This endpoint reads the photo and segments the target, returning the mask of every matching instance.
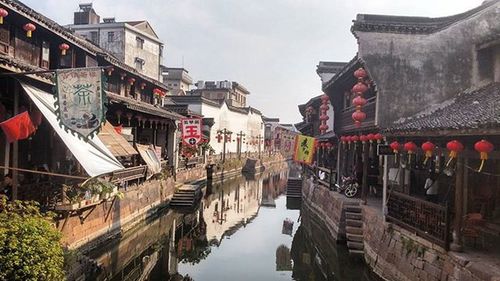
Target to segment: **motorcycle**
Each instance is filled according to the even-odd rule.
[[[338,192],[340,193],[344,193],[345,196],[349,198],[355,197],[357,194],[359,189],[359,185],[354,177],[349,177],[342,176],[341,179],[341,183],[339,187],[338,185]]]

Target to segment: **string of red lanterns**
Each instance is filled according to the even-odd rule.
[[[320,133],[323,134],[329,129],[329,126],[327,124],[327,120],[329,120],[329,115],[328,117],[327,112],[329,109],[330,108],[328,104],[329,102],[329,98],[327,94],[321,96],[322,105],[320,106],[321,114],[319,118],[321,122],[319,123],[321,124],[319,127]]]
[[[383,135],[379,133],[375,134],[369,133],[371,134],[363,135],[341,136],[340,140],[343,145],[348,144],[350,149],[350,144],[360,141],[363,143],[377,141],[378,144],[384,139]],[[493,144],[486,140],[482,139],[474,144],[474,148],[480,155],[481,163],[476,172],[480,172],[483,170],[486,160],[488,160],[488,156],[495,148]],[[410,141],[407,142],[402,145],[396,141],[392,141],[389,145],[395,155],[399,154],[402,148],[408,155],[411,162],[411,156],[417,153],[418,146],[414,142]],[[458,140],[453,140],[446,143],[446,148],[449,152],[449,159],[445,166],[448,167],[458,156],[464,149],[464,145]],[[421,149],[424,153],[425,157],[423,164],[425,165],[427,162],[433,155],[436,149],[436,145],[430,141],[426,141],[421,144]]]
[[[364,93],[369,89],[365,82],[367,75],[366,71],[361,67],[354,72],[354,76],[357,78],[358,82],[353,86],[352,91],[356,96],[352,101],[352,105],[355,106],[355,112],[351,115],[355,123],[356,127],[360,127],[362,122],[366,119],[366,113],[362,112],[362,107],[368,102],[363,97]]]

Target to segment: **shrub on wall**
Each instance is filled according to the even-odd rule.
[[[61,234],[53,225],[52,218],[44,214],[40,213],[37,203],[16,201],[15,203],[7,202],[5,197],[0,195],[0,280],[22,280],[26,281],[35,280],[64,280],[64,260],[63,249],[60,242]]]

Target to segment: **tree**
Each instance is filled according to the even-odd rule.
[[[60,240],[62,235],[53,225],[52,215],[40,213],[39,207],[36,202],[23,202],[19,201],[11,202],[7,202],[6,197],[0,195],[0,280],[64,280],[64,255]]]

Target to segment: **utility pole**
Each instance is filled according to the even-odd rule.
[[[263,138],[260,134],[257,136],[258,146],[259,160],[261,157],[261,142]]]
[[[226,143],[228,140],[228,136],[229,136],[233,133],[225,128],[223,130],[219,131],[219,134],[222,134],[223,147],[222,158],[222,162],[225,163],[226,149]]]
[[[238,155],[238,159],[241,160],[241,154],[243,141],[243,137],[246,135],[241,131],[237,134],[237,142],[238,148],[237,146]]]

